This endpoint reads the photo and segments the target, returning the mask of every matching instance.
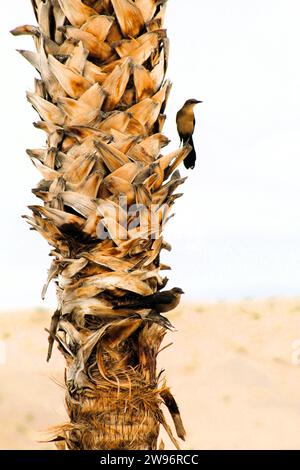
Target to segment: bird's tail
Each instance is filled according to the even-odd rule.
[[[191,135],[188,141],[188,142],[192,148],[190,152],[186,158],[184,160],[184,164],[187,169],[192,169],[195,167],[196,159],[196,154],[192,136]]]

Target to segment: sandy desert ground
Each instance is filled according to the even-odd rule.
[[[262,301],[245,300],[239,303],[218,302],[214,304],[184,305],[169,316],[178,331],[167,335],[166,344],[173,341],[174,345],[160,354],[160,367],[166,369],[169,382],[180,406],[188,434],[187,440],[183,447],[189,449],[300,449],[300,299],[270,299]],[[7,312],[0,315],[0,449],[53,449],[53,445],[37,442],[47,439],[43,431],[52,425],[64,421],[65,414],[62,388],[56,384],[62,382],[63,363],[57,351],[49,364],[46,363],[47,335],[44,329],[49,324],[49,312],[37,309],[30,312]],[[166,439],[166,448],[173,447]]]

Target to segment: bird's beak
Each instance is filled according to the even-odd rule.
[[[204,102],[202,101],[196,100],[196,102],[197,104],[202,103]]]

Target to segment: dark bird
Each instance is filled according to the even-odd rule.
[[[176,118],[177,128],[180,139],[183,144],[189,143],[193,149],[191,151],[185,159],[184,164],[187,169],[191,168],[192,170],[195,166],[196,158],[196,154],[195,150],[192,136],[194,132],[195,126],[194,106],[199,103],[203,102],[195,99],[190,99],[185,102],[183,107],[178,111]]]
[[[177,307],[180,301],[181,297],[184,293],[181,288],[176,287],[168,291],[159,292],[148,296],[141,297],[132,303],[125,304],[113,307],[114,310],[124,309],[128,310],[130,309],[139,310],[146,309],[150,309],[157,313],[164,313],[172,310]]]

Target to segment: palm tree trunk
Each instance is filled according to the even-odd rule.
[[[168,280],[160,274],[166,267],[159,262],[161,249],[171,249],[162,237],[162,231],[176,197],[175,190],[184,181],[176,169],[191,149],[187,146],[164,156],[160,151],[169,141],[162,133],[165,118],[164,112],[171,84],[165,79],[168,57],[168,40],[163,24],[166,5],[164,1],[150,0],[31,0],[39,26],[21,26],[11,32],[16,35],[30,34],[33,38],[37,52],[19,51],[39,72],[40,78],[35,80],[35,90],[27,93],[28,99],[41,118],[34,126],[46,132],[46,148],[27,150],[30,158],[43,178],[33,192],[43,203],[29,207],[33,215],[25,217],[33,229],[38,231],[50,244],[53,259],[43,296],[50,281],[56,279],[58,303],[49,331],[49,360],[54,341],[66,359],[65,382],[69,422],[57,427],[55,440],[59,449],[157,449],[160,425],[164,426],[176,448],[178,444],[163,415],[162,404],[167,406],[172,416],[178,436],[184,440],[185,433],[177,406],[161,374],[157,372],[156,361],[168,324],[160,315],[152,316],[149,310],[117,310],[118,306],[162,290]]]

